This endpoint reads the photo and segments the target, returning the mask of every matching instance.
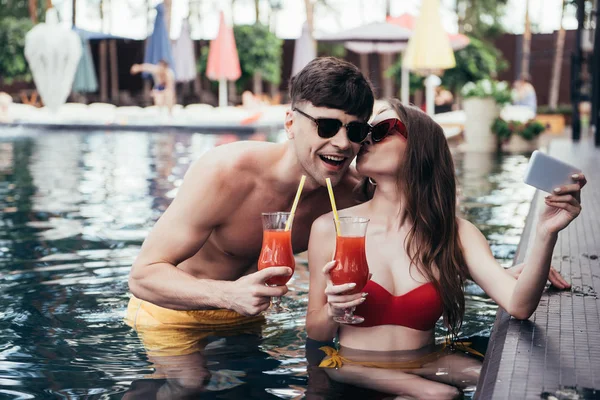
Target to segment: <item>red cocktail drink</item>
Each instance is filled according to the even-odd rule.
[[[295,261],[292,248],[291,239],[291,230],[263,230],[263,240],[261,253],[258,262],[258,271],[269,267],[282,266],[290,267],[294,272],[295,268]],[[290,279],[292,275],[287,276],[280,276],[272,278],[266,281],[267,285],[272,286],[278,286],[285,285]]]
[[[346,294],[356,294],[361,292],[365,286],[369,278],[369,270],[365,250],[367,228],[369,219],[358,217],[340,217],[339,220],[335,221],[337,234],[336,239],[336,249],[334,258],[337,262],[336,266],[329,272],[331,280],[334,285],[340,285],[352,283],[357,285],[353,288],[343,293]],[[364,321],[363,317],[353,315],[354,307],[345,309],[345,315],[341,317],[336,316],[332,319],[337,322],[347,324],[357,324]]]
[[[365,244],[365,237],[350,237],[338,236],[336,239],[336,250],[334,258],[338,264],[329,272],[333,285],[340,285],[350,283],[355,283],[356,287],[350,291],[345,292],[345,294],[353,294],[361,292],[368,280],[369,276],[369,270],[366,257]]]
[[[258,270],[273,267],[288,267],[292,269],[292,274],[295,269],[295,262],[291,239],[293,216],[290,212],[273,212],[269,213],[262,213],[263,233],[263,238],[262,247],[258,262]],[[292,275],[291,275],[273,277],[265,281],[265,284],[269,286],[281,286],[286,285]],[[287,310],[280,306],[280,297],[272,297],[271,302],[273,307],[271,310],[277,313]]]

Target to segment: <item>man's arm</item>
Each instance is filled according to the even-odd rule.
[[[241,278],[236,281],[220,281],[205,279],[198,279],[176,267],[181,262],[193,256],[204,244],[214,228],[220,224],[242,201],[251,183],[244,183],[238,179],[231,179],[228,168],[218,154],[210,154],[197,161],[189,170],[175,199],[154,227],[146,239],[130,273],[129,286],[132,293],[137,297],[166,308],[181,310],[188,310],[208,308],[228,308],[247,315],[256,314],[268,307],[270,296],[279,296],[287,292],[287,287],[266,287],[263,282],[271,276],[289,274],[289,268],[269,268]]]

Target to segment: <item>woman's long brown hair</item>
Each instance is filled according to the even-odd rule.
[[[452,335],[456,337],[461,326],[465,310],[464,283],[468,273],[459,238],[456,211],[456,180],[453,160],[442,128],[427,115],[416,107],[402,105],[398,99],[391,99],[388,104],[395,110],[406,127],[408,134],[406,151],[399,178],[404,183],[402,188],[405,192],[406,206],[402,219],[412,224],[404,244],[413,265],[435,285],[442,299],[444,322]],[[372,186],[365,180],[358,190],[363,199],[371,198],[374,191]],[[439,278],[434,272],[437,267]]]

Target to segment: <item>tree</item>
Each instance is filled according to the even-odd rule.
[[[281,79],[282,40],[277,38],[265,25],[259,24],[252,25],[235,25],[233,28],[240,64],[242,75],[236,83],[239,88],[244,88],[248,83],[257,74],[266,81],[275,84],[279,84]],[[203,75],[205,74],[208,57],[209,47],[204,46],[201,51],[197,64],[199,74]]]
[[[271,32],[267,26],[260,24],[252,25],[236,25],[233,29],[239,57],[242,74],[241,78],[237,81],[238,87],[244,87],[250,78],[256,83],[256,75],[261,79],[274,84],[279,84],[281,79],[282,40],[278,38]],[[255,83],[254,94],[259,94],[263,91]]]
[[[458,18],[459,31],[482,40],[494,38],[505,32],[500,22],[505,13],[505,10],[508,0],[456,0],[456,10]]]
[[[529,0],[526,0],[525,19],[525,24],[522,45],[521,73],[521,77],[528,76],[530,67],[531,43],[531,24],[529,14]]]
[[[27,81],[31,81],[31,75],[24,55],[25,41],[25,36],[28,31],[33,28],[33,22],[27,17],[17,18],[8,17],[0,19],[0,43],[3,43],[0,47],[0,76],[5,83],[10,84],[14,81],[22,80]]]
[[[456,66],[445,71],[442,77],[442,85],[454,91],[460,90],[465,83],[469,82],[475,82],[484,79],[495,79],[499,73],[508,67],[507,61],[503,58],[502,53],[491,44],[481,40],[471,37],[469,45],[463,49],[459,50],[455,52]]]
[[[45,11],[52,6],[51,0],[0,0],[0,19],[9,18],[29,18],[32,23],[43,22],[45,19]]]
[[[564,0],[561,0],[562,12],[561,10],[560,28],[558,32],[556,42],[550,86],[549,103],[549,109],[554,110],[558,107],[558,102],[560,83],[562,65],[564,48],[565,38],[566,33],[562,21],[564,16],[565,6]]]

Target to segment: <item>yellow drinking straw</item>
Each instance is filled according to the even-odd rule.
[[[330,178],[326,178],[326,182],[328,190],[332,208],[336,229],[337,236],[341,236],[341,232],[339,217],[337,211],[335,200],[331,183]]]
[[[292,207],[290,214],[290,216],[286,222],[285,231],[289,231],[290,230],[290,226],[294,217],[297,206],[298,205],[302,190],[306,179],[306,175],[302,175]]]

